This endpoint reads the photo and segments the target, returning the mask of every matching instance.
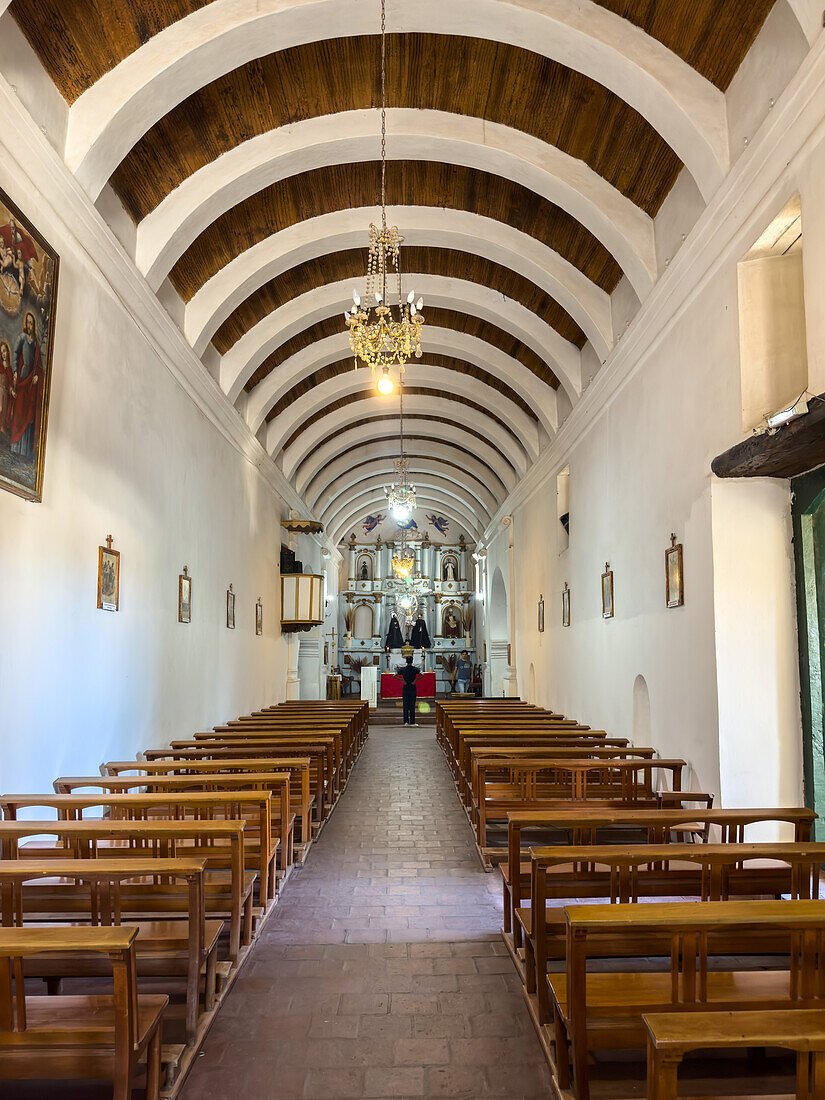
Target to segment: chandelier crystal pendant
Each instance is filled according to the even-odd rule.
[[[370,224],[368,240],[369,252],[364,301],[354,289],[352,308],[344,313],[356,369],[362,364],[369,366],[374,375],[377,367],[381,372],[377,387],[382,394],[390,394],[394,386],[389,369],[397,365],[402,377],[408,360],[421,357],[421,328],[424,323],[422,298],[415,299],[415,293],[412,289],[404,300],[403,295],[400,262],[400,247],[403,240],[396,226],[388,226],[386,212],[386,55],[385,0],[381,1],[381,225]],[[389,284],[395,282],[396,303],[390,305]]]

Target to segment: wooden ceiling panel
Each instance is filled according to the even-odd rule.
[[[434,326],[451,328],[472,335],[497,347],[523,364],[549,386],[557,389],[560,382],[539,356],[520,341],[490,323],[480,319],[453,311],[434,309],[424,311],[427,323]],[[320,340],[343,333],[345,329],[341,314],[336,314],[304,329],[282,344],[260,365],[247,382],[244,388],[248,392],[255,388],[263,379],[297,353]],[[425,359],[431,363],[435,357],[427,349],[427,327],[425,323],[423,331],[422,344]]]
[[[408,369],[405,377],[413,379],[416,364],[442,367],[463,374],[491,387],[512,402],[533,420],[537,420],[534,409],[526,402],[507,384],[482,368],[453,357],[435,354],[428,354],[413,363]],[[267,423],[287,410],[295,401],[326,381],[347,374],[352,374],[354,370],[352,358],[348,358],[325,366],[292,387],[269,411],[266,418]],[[376,397],[377,393],[372,377],[367,368],[361,368],[365,391],[361,396]],[[405,384],[404,394],[426,391],[414,389],[411,385]],[[397,392],[388,396],[388,401],[397,400]],[[444,396],[453,396],[446,390]]]
[[[11,11],[65,98],[71,102],[105,73],[160,30],[184,16],[205,6],[211,0],[13,0]],[[595,0],[600,4],[644,29],[725,91],[775,0],[645,0]],[[422,82],[432,78],[433,68],[426,54],[421,57]]]
[[[390,205],[423,205],[468,210],[506,223],[542,241],[562,255],[606,291],[613,291],[622,272],[608,251],[577,220],[524,187],[497,176],[467,168],[426,161],[401,161],[392,163],[387,182],[387,200]],[[172,282],[185,301],[238,254],[289,225],[333,211],[372,206],[380,192],[380,162],[330,166],[298,175],[262,190],[225,213],[204,230],[171,271]]]
[[[520,303],[559,332],[562,337],[581,348],[586,340],[585,334],[564,308],[531,281],[503,266],[471,254],[440,248],[405,246],[401,252],[402,270],[415,273],[423,272],[477,283]],[[368,253],[365,248],[331,253],[292,268],[262,286],[237,307],[216,332],[212,342],[222,355],[252,327],[280,306],[318,287],[344,280],[352,280],[354,286],[363,285]]]
[[[316,423],[332,413],[359,401],[375,398],[375,391],[372,387],[364,391],[348,395],[328,404],[316,414],[298,426],[284,443],[284,449],[288,449],[298,438],[306,428]],[[497,423],[506,431],[511,433],[511,429],[488,408],[466,398],[449,392],[423,387],[404,386],[405,395],[417,395],[434,397],[471,408],[487,416]],[[460,413],[457,409],[455,420],[427,415],[422,417],[414,413],[416,419],[435,420],[471,431],[463,422]],[[348,430],[359,425],[368,423],[372,424],[383,419],[398,419],[397,414],[390,414],[383,416],[369,417],[347,425]],[[493,445],[491,441],[477,432],[472,432],[489,445]]]
[[[387,41],[388,106],[438,110],[484,119],[527,132],[585,162],[650,214],[655,214],[681,168],[681,162],[643,117],[599,83],[538,54],[489,40],[430,34],[390,35]],[[348,110],[373,108],[379,101],[380,38],[369,36],[313,43],[276,53],[243,66],[199,90],[160,120],[133,149],[114,175],[112,183],[136,221],[143,217],[186,177],[250,137],[305,119]]]
[[[630,21],[661,42],[723,91],[727,88],[774,4],[774,0],[690,0],[595,0],[600,5]]]

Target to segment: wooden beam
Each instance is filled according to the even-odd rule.
[[[711,464],[712,472],[721,478],[764,477],[788,478],[800,475],[825,463],[825,393],[810,399],[808,413],[772,432],[753,436],[716,457]]]

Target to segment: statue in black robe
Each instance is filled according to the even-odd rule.
[[[412,629],[410,641],[414,648],[419,649],[427,649],[431,648],[431,642],[425,621],[422,616],[419,616],[416,621]]]
[[[385,643],[385,650],[399,649],[404,645],[404,641],[397,616],[393,613],[390,623]]]

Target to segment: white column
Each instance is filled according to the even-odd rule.
[[[299,651],[299,638],[291,632],[288,636],[288,664],[286,686],[286,700],[296,700],[300,698]]]
[[[299,638],[298,648],[299,688],[299,698],[306,699],[317,699],[325,697],[321,692],[321,658],[322,654],[320,638],[316,636],[304,635]]]
[[[502,521],[503,526],[508,529],[509,537],[508,553],[509,575],[509,588],[508,599],[510,626],[510,659],[505,678],[505,694],[509,697],[517,697],[519,693],[518,686],[516,641],[517,635],[516,623],[517,617],[517,611],[514,542],[515,530],[512,516],[505,516]]]

